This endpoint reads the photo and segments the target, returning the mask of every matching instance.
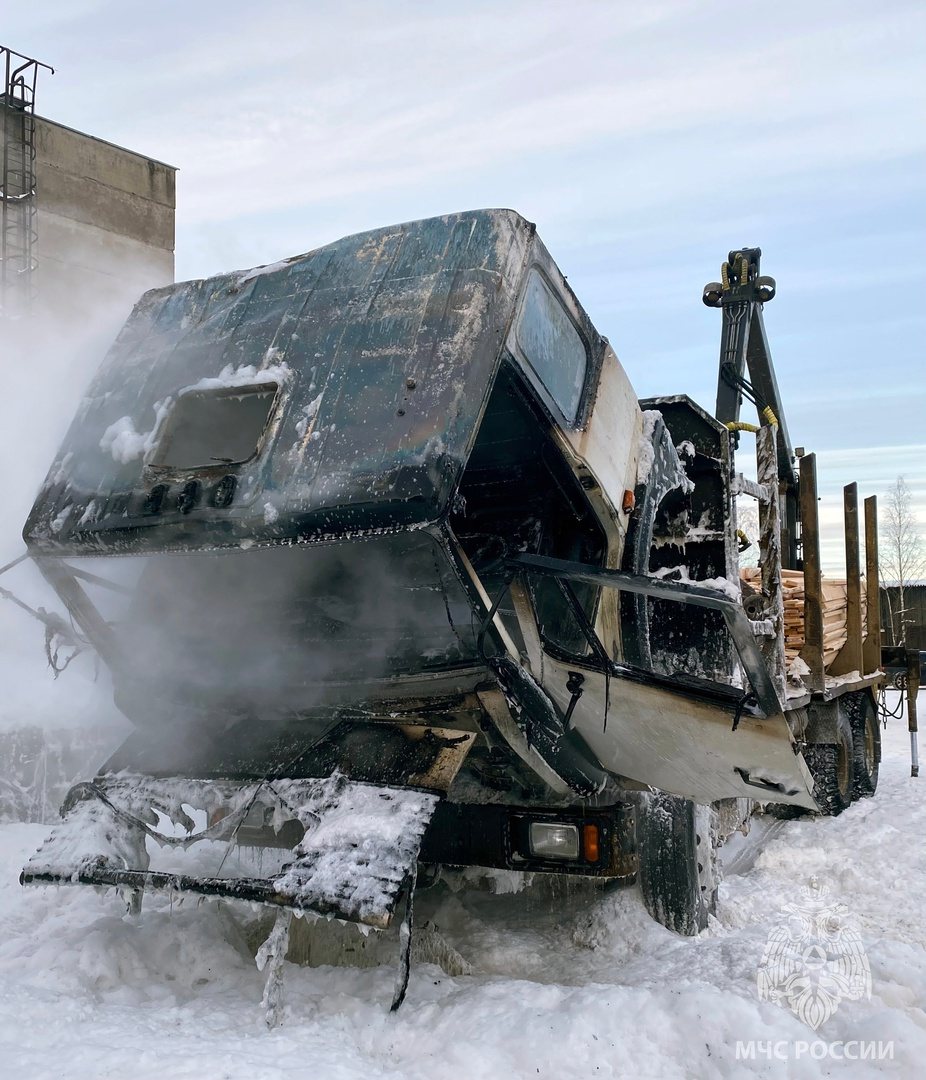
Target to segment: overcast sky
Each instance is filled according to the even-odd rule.
[[[610,338],[640,396],[686,392],[713,410],[720,315],[702,306],[699,294],[730,248],[757,244],[780,289],[765,315],[793,441],[818,452],[826,522],[841,514],[841,484],[858,478],[862,494],[884,493],[899,473],[907,476],[926,526],[926,366],[924,356],[926,5],[921,2],[757,3],[487,2],[373,3],[113,2],[44,0],[41,4],[4,5],[2,43],[57,67],[39,86],[39,113],[178,166],[177,276],[192,277],[273,261],[366,228],[478,206],[514,206],[533,221],[602,333]],[[828,570],[842,570],[840,540],[830,531],[826,549]]]

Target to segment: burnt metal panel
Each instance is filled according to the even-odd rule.
[[[34,551],[63,554],[191,549],[323,539],[370,529],[399,528],[436,521],[446,512],[493,384],[535,228],[513,211],[486,209],[361,233],[270,267],[179,284],[144,294],[118,337],[86,395],[31,512],[23,536]],[[158,437],[177,397],[212,380],[239,385],[264,378],[281,386],[258,454],[248,461],[183,470],[154,465]],[[187,487],[194,478],[201,483],[201,497],[191,506]]]

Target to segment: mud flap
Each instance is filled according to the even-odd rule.
[[[338,773],[322,779],[278,779],[248,784],[121,775],[74,788],[65,805],[64,818],[24,868],[21,884],[83,884],[137,890],[169,890],[244,900],[361,923],[381,929],[389,925],[404,885],[413,877],[421,841],[440,798],[438,793],[353,781]],[[305,830],[300,842],[281,852],[282,865],[268,876],[233,872],[235,860],[226,859],[242,824],[256,805],[279,825],[294,820]],[[149,842],[188,854],[189,869],[157,869]],[[211,823],[219,812],[222,819],[195,832],[188,830],[194,808]],[[163,815],[176,825],[173,836],[154,826]],[[201,842],[212,861],[187,850]]]

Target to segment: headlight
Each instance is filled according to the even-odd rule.
[[[577,827],[573,825],[553,822],[535,822],[530,823],[529,834],[529,845],[531,854],[537,858],[552,859],[575,860],[579,858],[579,832]]]

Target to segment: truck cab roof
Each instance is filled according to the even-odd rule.
[[[605,346],[529,222],[514,211],[488,209],[432,218],[354,235],[270,266],[177,284],[145,293],[114,343],[83,402],[33,507],[23,535],[35,554],[80,555],[202,550],[335,539],[433,524],[447,517],[501,365],[509,361],[539,408],[562,430],[581,431],[590,416]]]

